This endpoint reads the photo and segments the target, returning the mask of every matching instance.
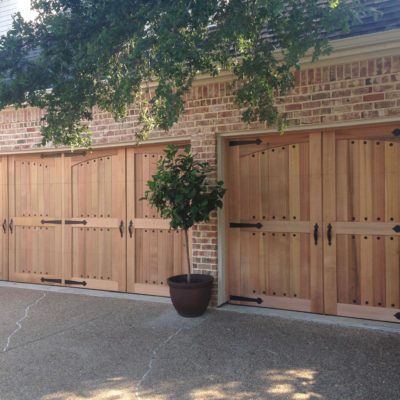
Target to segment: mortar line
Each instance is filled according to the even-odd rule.
[[[22,322],[28,317],[30,309],[34,306],[38,304],[40,301],[46,297],[46,293],[43,293],[41,297],[39,298],[34,302],[30,304],[26,307],[24,312],[24,316],[21,318],[16,322],[17,328],[8,336],[6,345],[3,349],[3,353],[7,351],[10,345],[12,337],[21,329],[22,329]]]

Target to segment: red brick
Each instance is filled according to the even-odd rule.
[[[363,101],[367,102],[372,101],[376,101],[383,100],[384,98],[384,94],[382,93],[375,93],[377,94],[372,94],[364,95],[363,97]]]
[[[289,104],[285,106],[285,110],[288,111],[297,110],[301,110],[302,108],[302,104],[298,103],[293,103],[295,104]]]

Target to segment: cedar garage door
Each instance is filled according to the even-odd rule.
[[[0,242],[2,261],[0,271],[0,278],[20,282],[41,283],[98,289],[168,295],[167,276],[181,273],[185,262],[182,233],[170,230],[168,221],[161,220],[155,211],[144,201],[140,200],[146,189],[146,183],[155,171],[157,161],[163,153],[163,147],[152,146],[134,149],[112,149],[84,152],[14,156],[0,158],[0,182],[2,189],[1,207],[3,224]]]
[[[392,133],[393,128],[364,128],[360,130],[349,130],[300,134],[271,135],[252,139],[230,139],[226,144],[226,182],[228,190],[225,203],[227,216],[227,288],[231,301],[243,304],[400,322],[400,140]]]

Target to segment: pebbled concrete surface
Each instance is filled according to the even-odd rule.
[[[341,327],[310,322],[214,310],[197,319],[184,319],[178,316],[170,305],[138,301],[103,298],[46,292],[44,297],[41,291],[0,287],[0,400],[80,400],[84,399],[117,400],[139,399],[146,400],[261,399],[398,400],[400,396],[400,334]],[[9,347],[3,352],[9,338]],[[16,332],[18,320],[21,326]],[[30,305],[25,319],[21,321]]]

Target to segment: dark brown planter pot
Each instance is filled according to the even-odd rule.
[[[197,317],[202,315],[206,310],[210,300],[213,281],[213,277],[208,275],[196,274],[192,274],[190,283],[187,282],[187,275],[179,275],[168,278],[168,282],[172,303],[179,314],[184,317]]]

